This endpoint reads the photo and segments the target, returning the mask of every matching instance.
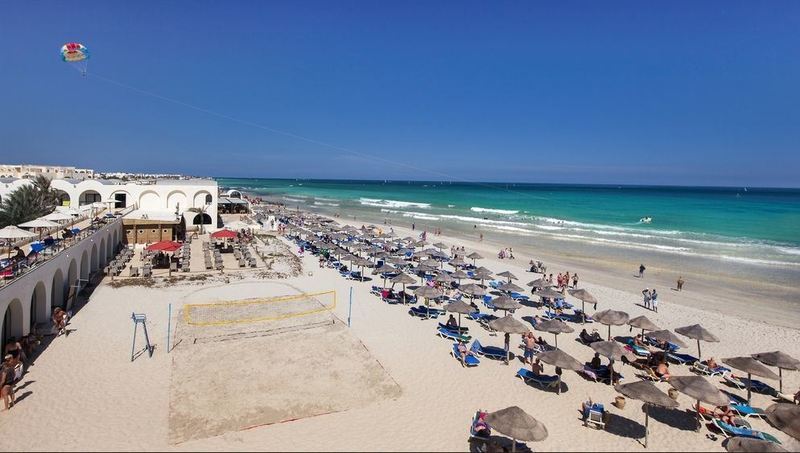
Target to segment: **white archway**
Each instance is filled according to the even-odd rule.
[[[180,190],[174,190],[168,194],[167,198],[166,207],[170,212],[177,211],[181,211],[185,210],[189,207],[186,194]]]
[[[61,269],[57,269],[53,276],[52,284],[51,289],[51,300],[50,307],[56,307],[56,306],[64,308],[66,306],[65,301],[65,283],[62,270]],[[74,263],[74,259],[71,264],[72,266]]]
[[[3,315],[2,330],[2,338],[3,348],[8,340],[13,337],[15,338],[19,338],[23,335],[24,327],[24,316],[22,304],[19,299],[13,299],[9,304]]]
[[[37,283],[31,296],[29,313],[30,317],[30,327],[33,328],[38,323],[45,322],[48,318],[48,314],[49,308],[47,302],[47,291],[44,282],[39,282]]]
[[[161,197],[154,191],[148,190],[141,193],[139,197],[139,209],[144,210],[148,210],[153,211],[160,210],[164,209],[161,201]]]

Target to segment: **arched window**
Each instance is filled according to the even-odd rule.
[[[209,205],[212,204],[213,200],[213,198],[211,194],[207,194],[205,197],[205,204]]]

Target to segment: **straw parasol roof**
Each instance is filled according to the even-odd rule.
[[[645,404],[645,435],[644,446],[647,447],[649,416],[649,405],[653,405],[670,408],[678,407],[678,403],[660,390],[651,382],[647,381],[638,381],[620,385],[619,384],[614,387],[616,391],[629,398],[641,401]]]
[[[373,270],[373,274],[389,273],[396,272],[398,270],[393,267],[386,264],[383,265]]]
[[[700,341],[713,342],[720,342],[719,338],[700,325],[698,324],[676,328],[675,331],[680,334],[696,340],[698,351],[698,358],[702,358],[701,352]]]
[[[460,287],[461,292],[469,295],[476,296],[482,296],[486,294],[485,288],[476,284],[472,283],[473,284],[467,284]]]
[[[558,298],[563,297],[563,294],[551,288],[545,288],[540,291],[536,292],[536,296],[537,295],[544,298]]]
[[[752,357],[767,365],[777,367],[779,370],[779,382],[780,384],[779,391],[782,392],[782,370],[786,369],[789,370],[800,370],[800,361],[787,354],[780,351],[775,351],[771,352],[753,354]]]
[[[493,274],[493,271],[485,267],[482,266],[475,269],[475,273],[480,273]]]
[[[467,258],[475,260],[478,259],[482,259],[483,257],[483,256],[476,252],[473,252],[468,255],[467,254]]]
[[[490,321],[489,326],[493,330],[511,334],[521,334],[529,332],[529,329],[523,324],[508,314],[507,316]]]
[[[543,278],[538,278],[540,279],[537,279],[527,283],[527,286],[532,287],[539,288],[543,288],[547,287],[552,286],[549,281]]]
[[[587,291],[584,289],[572,289],[567,292],[574,297],[584,302],[596,304],[597,303],[597,299]]]
[[[415,279],[404,273],[401,273],[394,277],[390,280],[392,283],[411,284],[416,283],[416,279]]]
[[[776,403],[766,408],[767,419],[773,426],[794,438],[800,440],[800,406],[794,404],[784,403]]]
[[[747,373],[761,377],[771,379],[778,380],[779,376],[762,364],[762,363],[751,357],[736,357],[732,358],[724,358],[722,362],[734,368]]]
[[[653,331],[661,330],[661,328],[654,323],[645,316],[638,316],[628,321],[628,325],[632,327],[644,330]]]
[[[547,364],[561,368],[576,371],[582,371],[585,366],[576,359],[562,350],[560,349],[555,349],[550,351],[540,353],[536,355],[539,360]]]
[[[514,280],[518,280],[518,277],[517,277],[512,273],[508,271],[504,271],[497,274],[496,275],[500,277],[505,277],[509,279],[509,281],[513,279]]]
[[[459,256],[457,256],[449,261],[449,264],[455,266],[462,266],[466,264],[466,262]]]
[[[516,444],[515,440],[530,441],[541,441],[547,438],[548,434],[546,427],[540,422],[528,414],[517,406],[512,406],[486,415],[486,422],[496,431],[511,437],[515,441],[512,445]]]
[[[780,369],[795,370],[800,370],[800,360],[796,359],[789,355],[780,351],[772,351],[774,352],[769,352],[753,354],[752,357],[761,362],[767,365],[776,367]]]
[[[522,292],[525,290],[524,289],[513,283],[504,283],[500,285],[498,285],[497,289],[501,291],[512,292]]]
[[[445,244],[441,242],[436,242],[438,243],[434,243],[433,246],[442,249],[440,248],[445,248],[447,247],[446,244]]]
[[[457,271],[450,273],[451,277],[456,278],[454,279],[462,279],[467,278],[468,276],[466,273],[461,270],[455,270]]]
[[[419,287],[414,290],[414,294],[418,297],[429,299],[434,299],[442,296],[443,295],[442,291],[437,288],[430,286],[425,285]]]
[[[0,229],[0,239],[19,239],[35,237],[37,235],[35,234],[12,225],[10,225]]]
[[[786,452],[788,451],[777,444],[773,442],[753,438],[741,437],[733,437],[727,439],[724,443],[727,452],[758,453],[765,452],[769,453]]]
[[[558,347],[557,342],[558,335],[562,333],[570,333],[574,332],[574,329],[562,321],[560,320],[555,319],[551,320],[547,320],[538,322],[534,325],[534,329],[540,331],[551,333],[555,334],[555,346]]]
[[[442,283],[450,283],[456,280],[448,274],[444,272],[440,272],[434,279],[436,281]]]
[[[692,399],[710,404],[714,406],[723,406],[730,403],[730,398],[721,391],[704,377],[700,376],[691,375],[689,376],[672,376],[668,379],[668,383],[674,388]]]
[[[472,306],[462,301],[458,300],[450,303],[444,306],[445,311],[452,312],[462,314],[468,314],[473,312],[476,310]]]
[[[600,312],[596,312],[592,317],[595,321],[608,326],[608,339],[611,340],[611,325],[619,326],[624,324],[629,321],[629,316],[626,312],[612,310],[608,309]]]
[[[612,341],[600,341],[598,342],[594,342],[590,344],[591,348],[601,355],[610,359],[617,360],[621,360],[623,356],[630,361],[635,361],[635,356],[627,350],[622,347],[619,343]]]
[[[502,295],[497,297],[492,300],[492,304],[498,309],[503,310],[516,310],[522,308],[520,304],[513,299],[504,295]]]
[[[668,330],[659,330],[657,331],[649,332],[646,336],[650,338],[675,344],[681,347],[687,347],[686,343],[685,343],[675,334]]]
[[[731,367],[744,372],[748,374],[747,389],[747,400],[749,405],[751,400],[752,388],[751,375],[755,375],[761,377],[770,379],[779,380],[780,377],[756,359],[749,357],[743,357],[725,358],[721,361]]]

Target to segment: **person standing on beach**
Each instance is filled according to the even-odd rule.
[[[640,264],[639,269],[639,278],[643,278],[645,270],[646,270],[645,266],[642,264]]]
[[[682,291],[682,288],[684,284],[684,280],[683,279],[680,275],[677,281],[677,291]]]
[[[573,276],[573,288],[577,288],[578,284],[579,278],[577,273],[576,272]]]
[[[416,230],[415,229],[415,223],[412,223],[412,224],[411,228],[412,226],[412,231]]]
[[[645,288],[642,292],[643,296],[643,303],[645,308],[650,309],[650,301],[651,301],[649,288]]]
[[[480,233],[479,237],[479,241],[482,242],[484,237],[483,234],[484,233]]]
[[[651,290],[650,297],[650,303],[653,311],[658,312],[658,295],[655,288]]]

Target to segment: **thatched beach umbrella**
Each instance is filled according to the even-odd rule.
[[[800,361],[787,354],[780,351],[772,351],[774,352],[769,352],[753,354],[752,357],[767,365],[779,368],[779,391],[782,392],[782,370],[786,369],[795,371],[800,370]]]
[[[654,323],[645,316],[639,316],[629,320],[627,324],[633,328],[642,329],[642,336],[645,330],[652,331],[657,331],[662,329]]]
[[[459,269],[449,275],[451,276],[451,277],[458,280],[459,286],[460,284],[462,279],[469,277],[466,273]]]
[[[629,321],[629,315],[625,312],[608,309],[600,312],[596,312],[592,317],[595,321],[608,326],[608,339],[611,340],[611,325],[618,326],[623,325]]]
[[[509,292],[515,292],[519,293],[524,291],[524,289],[513,283],[507,282],[509,283],[504,283],[500,285],[496,288],[500,291]]]
[[[433,246],[440,249],[443,249],[447,247],[446,244],[445,244],[441,242],[436,242],[438,243],[434,243]]]
[[[455,258],[451,259],[448,263],[453,266],[459,268],[457,267],[463,266],[468,263],[466,263],[460,256],[456,256]]]
[[[672,343],[683,348],[687,347],[686,343],[683,342],[679,337],[668,330],[660,330],[656,331],[647,333],[647,337],[661,341]]]
[[[767,419],[773,426],[794,438],[800,440],[800,406],[788,403],[776,403],[766,408]]]
[[[474,297],[480,297],[486,294],[486,289],[481,286],[473,283],[471,284],[467,284],[460,287],[461,292]]]
[[[514,280],[518,280],[518,278],[512,273],[508,271],[504,271],[497,274],[496,275],[500,277],[504,277],[507,278],[509,283],[510,283],[512,279]]]
[[[584,289],[572,289],[567,292],[578,299],[581,300],[582,308],[582,323],[585,323],[585,303],[589,303],[594,304],[594,309],[598,308],[597,307],[597,299],[586,290]]]
[[[524,334],[530,331],[524,324],[507,314],[507,316],[493,320],[489,322],[489,327],[494,330],[506,333],[505,350],[505,363],[508,364],[509,343],[508,338],[508,334]]]
[[[534,329],[540,331],[546,332],[554,334],[555,340],[555,347],[558,348],[557,339],[559,334],[564,333],[570,333],[574,332],[574,329],[562,321],[557,319],[547,320],[538,322],[534,325]]]
[[[373,270],[372,275],[383,274],[383,288],[386,288],[387,276],[384,274],[395,273],[399,271],[391,266],[385,264]]]
[[[437,274],[437,276],[433,280],[440,283],[449,284],[456,280],[447,273],[445,272],[441,272]]]
[[[697,340],[698,354],[698,359],[702,359],[700,345],[700,341],[713,342],[720,342],[719,338],[700,325],[698,324],[676,328],[675,332],[693,339]]]
[[[547,279],[543,278],[539,278],[527,283],[527,286],[538,289],[546,288],[547,287],[552,286],[552,285]]]
[[[644,447],[647,449],[649,417],[649,406],[654,405],[669,408],[673,408],[678,406],[678,402],[672,399],[666,394],[656,387],[652,382],[646,381],[638,381],[634,382],[615,386],[616,391],[629,398],[644,402],[645,422],[645,432]]]
[[[575,371],[582,371],[584,367],[583,364],[578,361],[573,357],[562,350],[558,349],[541,353],[536,356],[541,362],[563,369],[567,369]],[[557,373],[559,381],[558,384],[557,393],[560,394],[561,388],[561,375]]]
[[[468,304],[462,301],[458,300],[449,303],[444,307],[445,311],[450,312],[458,313],[458,319],[459,333],[461,328],[461,314],[468,314],[473,312],[474,308]]]
[[[748,373],[747,394],[748,405],[751,400],[751,379],[752,375],[775,380],[779,380],[780,377],[757,360],[751,357],[736,357],[732,358],[726,358],[721,361],[726,364],[736,369]]]
[[[701,376],[672,376],[667,380],[671,386],[680,392],[697,401],[698,408],[701,401],[712,405],[716,407],[728,405],[731,399],[705,378]],[[695,411],[698,424],[697,431],[703,425],[700,416],[699,411]]]
[[[634,361],[636,357],[617,342],[611,341],[598,341],[590,344],[589,346],[599,354],[612,360],[620,360],[624,357],[630,361]]]
[[[495,308],[506,311],[513,311],[522,308],[520,304],[513,299],[508,296],[504,295],[500,295],[491,301]]]
[[[546,439],[548,435],[546,427],[541,423],[521,409],[516,406],[514,406],[487,414],[485,421],[493,429],[512,438],[512,447],[511,451],[515,453],[516,443],[517,440],[538,442]]]
[[[401,272],[401,273],[391,279],[392,284],[398,283],[402,284],[403,298],[403,303],[406,304],[406,285],[415,283],[416,281],[415,279],[406,274]]]
[[[544,298],[551,298],[549,299],[562,298],[563,296],[564,295],[560,292],[548,287],[541,290],[536,293],[539,297]]]
[[[728,439],[724,442],[724,446],[728,452],[753,453],[772,453],[787,452],[788,450],[773,442],[754,438],[740,437],[733,437]]]
[[[466,256],[466,257],[473,260],[473,265],[475,265],[475,261],[478,259],[482,259],[483,257],[483,256],[476,252],[473,252]]]

